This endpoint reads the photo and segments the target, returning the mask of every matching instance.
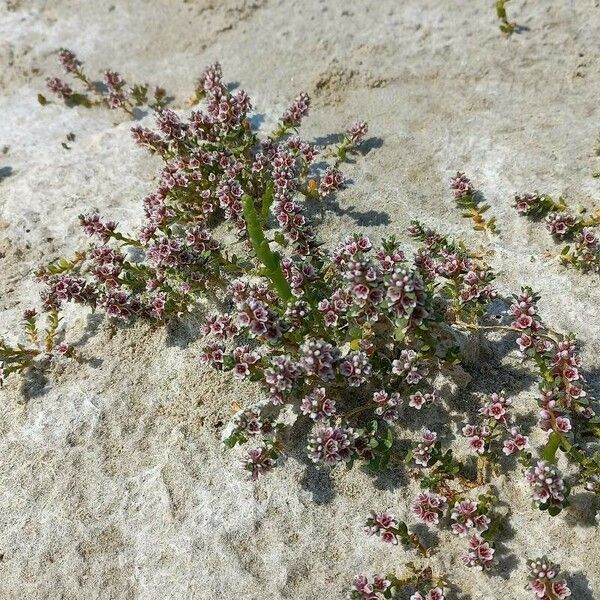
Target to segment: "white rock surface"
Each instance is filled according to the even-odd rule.
[[[529,29],[508,39],[499,33],[492,2],[417,0],[394,1],[166,0],[145,1],[7,0],[0,5],[0,333],[11,339],[22,311],[36,301],[37,289],[29,275],[38,264],[71,253],[85,241],[76,216],[92,207],[132,228],[140,219],[140,200],[151,187],[158,164],[132,145],[129,122],[114,112],[37,105],[47,75],[59,73],[54,52],[63,45],[78,52],[92,72],[110,66],[130,79],[165,85],[182,108],[203,65],[220,59],[227,78],[246,89],[269,125],[298,91],[307,90],[314,100],[304,132],[310,139],[336,133],[357,117],[366,119],[377,142],[344,171],[355,182],[339,196],[318,228],[330,245],[357,228],[376,238],[391,232],[408,241],[404,230],[412,217],[478,244],[483,240],[455,210],[447,182],[456,169],[465,170],[485,194],[502,234],[489,241],[503,294],[528,283],[541,292],[544,318],[558,330],[578,332],[591,386],[600,393],[600,289],[598,276],[580,275],[558,266],[557,250],[542,226],[514,216],[512,193],[535,189],[565,196],[575,205],[598,208],[600,161],[594,153],[598,132],[600,9],[597,0],[510,2],[510,16]],[[155,332],[142,326],[116,330],[82,311],[72,310],[68,335],[82,342],[83,364],[64,361],[44,379],[10,380],[0,394],[0,599],[294,599],[343,598],[354,574],[397,570],[414,556],[401,548],[389,548],[361,533],[368,510],[389,508],[412,523],[408,508],[416,489],[399,471],[377,479],[360,470],[319,472],[304,458],[300,440],[287,465],[256,485],[246,480],[233,455],[223,450],[219,437],[236,404],[260,399],[258,391],[201,369],[196,359],[201,341],[194,323]],[[547,553],[563,565],[577,600],[600,597],[600,537],[583,494],[566,513],[555,519],[533,510],[519,472],[498,482],[500,495],[512,505],[512,529],[504,543],[499,569],[489,576],[467,570],[459,563],[464,544],[443,531],[429,534],[439,548],[431,563],[454,582],[454,599],[532,598],[524,588],[525,558]],[[510,354],[472,369],[469,387],[446,401],[456,427],[484,393],[506,388],[524,416],[535,412],[535,385]],[[69,131],[77,135],[70,152],[60,147]]]

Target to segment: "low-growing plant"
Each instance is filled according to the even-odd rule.
[[[100,105],[113,109],[119,109],[133,117],[135,107],[146,106],[156,109],[163,107],[167,99],[166,91],[160,87],[155,87],[150,98],[148,84],[136,84],[129,86],[120,74],[111,70],[106,70],[103,74],[102,81],[93,81],[84,70],[83,62],[71,51],[63,48],[58,53],[58,60],[64,71],[73,81],[73,85],[77,84],[78,89],[74,89],[71,84],[57,77],[51,77],[46,80],[47,89],[69,106],[83,106],[87,108]],[[38,94],[38,100],[43,106],[49,102],[43,94]]]
[[[600,272],[600,237],[595,230],[600,224],[600,210],[588,217],[582,213],[578,215],[568,206],[565,199],[561,197],[556,201],[548,195],[536,193],[515,194],[514,205],[520,215],[530,216],[537,219],[545,218],[546,228],[553,237],[558,240],[571,242],[571,244],[563,246],[560,255],[561,262],[565,265],[571,266],[583,272]]]
[[[473,229],[479,231],[486,231],[493,234],[498,234],[495,217],[486,220],[484,214],[489,210],[490,206],[479,201],[477,197],[478,193],[474,187],[470,179],[462,172],[458,172],[451,180],[450,186],[453,191],[455,202],[463,212],[462,216],[473,220]]]
[[[276,224],[274,235],[281,247],[300,256],[309,255],[317,245],[314,232],[301,207],[302,202],[322,202],[327,195],[343,187],[344,181],[338,166],[367,134],[367,124],[359,121],[349,128],[341,143],[327,151],[332,163],[327,168],[315,167],[315,158],[326,153],[297,136],[297,129],[309,110],[310,100],[307,94],[299,95],[282,117],[274,133],[261,140],[248,119],[252,104],[243,89],[231,94],[222,81],[221,67],[216,64],[207,68],[200,78],[201,102],[185,120],[168,108],[158,108],[155,113],[157,130],[135,125],[132,131],[135,142],[164,160],[156,191],[143,198],[145,220],[139,232],[125,234],[118,230],[117,224],[94,213],[80,215],[81,225],[94,242],[72,260],[62,259],[38,271],[37,278],[45,284],[42,294],[44,311],[60,311],[65,302],[76,302],[104,312],[111,318],[127,321],[141,318],[159,323],[186,314],[206,298],[217,299],[235,276],[266,274],[276,290],[285,295],[281,286],[289,287],[281,272],[278,255],[270,250],[260,228]],[[5,362],[5,374],[32,366],[41,354],[4,344],[0,357]],[[79,61],[69,52],[61,51],[61,60],[68,71],[87,81]],[[214,235],[216,227],[225,221],[235,238]]]
[[[405,410],[418,410],[438,400],[432,381],[438,371],[457,362],[458,348],[451,326],[456,321],[474,323],[497,293],[490,283],[494,277],[486,264],[470,255],[464,246],[427,232],[418,221],[413,227],[413,235],[424,238],[426,243],[410,262],[394,238],[386,239],[376,251],[367,236],[350,236],[331,253],[318,246],[307,256],[285,257],[279,261],[287,285],[269,285],[271,267],[265,263],[266,279],[236,279],[227,292],[234,302],[228,310],[212,316],[204,332],[215,340],[206,346],[201,359],[219,370],[232,371],[237,378],[260,382],[274,406],[270,418],[277,419],[277,409],[292,403],[300,418],[315,422],[307,441],[309,457],[316,463],[333,464],[364,459],[376,470],[386,467],[393,452],[393,424]],[[241,424],[231,434],[230,443],[247,441],[249,437]],[[271,450],[274,446],[273,436],[281,432],[272,426],[265,442]],[[246,462],[248,469],[264,468],[263,462]],[[259,235],[253,247],[266,242]]]
[[[4,339],[0,338],[0,387],[4,382],[6,377],[12,373],[20,373],[36,364],[43,367],[55,356],[73,356],[73,348],[64,341],[59,341],[60,334],[59,329],[60,318],[58,310],[53,308],[40,315],[35,309],[28,309],[23,314],[22,323],[27,343],[19,343],[13,346],[8,344]]]
[[[496,0],[496,13],[500,23],[499,25],[500,31],[509,36],[519,28],[516,22],[509,21],[506,9],[506,5],[511,0]]]
[[[395,574],[381,575],[376,575],[371,579],[364,575],[357,575],[348,596],[349,600],[376,600],[397,597],[399,593],[406,591],[411,594],[410,600],[445,600],[445,590],[447,583],[443,577],[435,577],[430,567],[423,568],[408,562],[405,566],[407,573],[399,578]]]
[[[408,232],[419,247],[411,252],[390,236],[375,245],[361,233],[348,236],[333,251],[324,248],[310,222],[306,208],[345,186],[339,166],[368,133],[364,121],[353,124],[337,147],[324,151],[299,137],[296,132],[311,105],[307,94],[299,94],[270,135],[263,137],[252,127],[250,98],[242,90],[232,93],[224,84],[218,63],[205,69],[196,88],[196,105],[187,119],[160,105],[156,110],[156,130],[136,125],[132,130],[135,141],[164,160],[156,190],[143,199],[145,220],[139,233],[122,233],[114,222],[95,214],[82,214],[80,223],[93,240],[88,249],[39,269],[36,275],[43,284],[41,317],[31,309],[23,316],[27,344],[0,342],[0,382],[8,374],[44,366],[56,354],[74,354],[59,326],[63,304],[76,301],[121,322],[140,318],[158,324],[193,313],[203,319],[201,362],[238,379],[258,383],[265,395],[263,403],[245,407],[236,415],[225,439],[227,447],[245,446],[241,463],[255,480],[283,462],[296,438],[291,433],[307,427],[306,452],[315,465],[325,467],[362,462],[378,473],[391,465],[405,468],[422,489],[411,505],[413,517],[428,525],[439,525],[466,539],[464,565],[487,571],[493,567],[497,540],[506,523],[495,508],[501,499],[490,484],[495,476],[514,467],[513,455],[518,458],[530,487],[534,506],[556,516],[568,503],[571,489],[577,486],[600,496],[600,456],[587,441],[600,433],[600,425],[585,387],[575,336],[556,333],[546,326],[538,313],[538,295],[524,287],[509,307],[510,325],[484,325],[485,319],[497,297],[493,271],[482,255],[414,220]],[[483,402],[476,422],[465,422],[462,430],[471,452],[461,460],[443,444],[444,433],[425,429],[410,450],[398,436],[399,424],[410,430],[412,411],[423,411],[444,401],[437,380],[459,370],[471,333],[502,332],[515,338],[520,359],[533,367],[539,379],[539,426],[544,433],[544,445],[538,452],[513,421],[511,397],[499,390]],[[442,600],[446,583],[426,569],[409,564],[408,576],[357,577],[350,598],[387,598],[408,589],[412,600]],[[391,544],[403,543],[426,558],[432,552],[406,524],[389,512],[372,512],[366,532]],[[472,184],[461,172],[451,182],[457,201],[478,229],[495,232],[495,219],[485,220]],[[518,197],[518,211],[542,216],[567,206],[544,196]],[[550,582],[552,569],[541,566],[532,582],[552,600],[569,588]],[[548,223],[553,233],[584,233],[596,222],[551,218]],[[81,64],[71,52],[60,54],[67,71],[86,84]],[[570,477],[563,476],[556,465],[559,450],[571,463]],[[131,103],[107,100],[107,106],[131,108]],[[331,161],[326,167],[315,162],[318,155]],[[125,92],[121,83],[109,93]]]

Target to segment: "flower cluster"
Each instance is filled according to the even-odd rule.
[[[452,532],[460,537],[466,536],[470,529],[475,529],[480,533],[488,529],[491,519],[487,516],[478,502],[471,500],[463,500],[457,502],[452,509],[451,514],[452,525],[451,526]]]
[[[302,414],[310,416],[312,420],[327,419],[331,417],[335,414],[335,401],[327,398],[325,388],[321,387],[315,389],[307,396],[302,401],[301,407]]]
[[[445,600],[443,584],[433,579],[430,569],[418,570],[410,563],[405,565],[411,570],[411,574],[405,577],[399,578],[393,575],[374,575],[372,582],[365,575],[359,575],[354,578],[354,583],[347,597],[351,600],[379,600],[385,598],[399,597],[399,593],[404,590],[411,590],[410,600]]]
[[[534,193],[516,194],[514,204],[519,214],[541,218],[545,218],[546,228],[552,236],[560,240],[568,239],[574,242],[573,246],[569,245],[563,246],[559,256],[562,264],[571,266],[583,272],[597,272],[600,268],[600,238],[594,229],[600,225],[600,213],[597,212],[590,217],[576,216],[566,203],[565,199],[561,197],[558,201],[553,200],[549,195]]]
[[[415,463],[424,467],[428,466],[431,460],[434,447],[438,437],[436,432],[426,429],[422,434],[420,442],[413,448],[412,453]]]
[[[400,394],[396,392],[389,394],[383,390],[373,393],[373,402],[376,406],[374,413],[377,415],[382,417],[387,423],[391,423],[397,420],[399,416],[399,409],[401,402]]]
[[[338,427],[323,427],[314,431],[309,437],[308,442],[308,447],[309,455],[314,462],[321,462],[331,465],[340,462],[347,462],[351,459],[354,452],[354,447],[355,435],[352,428]]]
[[[479,425],[466,424],[462,429],[463,435],[469,439],[469,446],[471,450],[481,455],[486,454],[493,457],[492,445],[494,441],[503,439],[503,452],[506,456],[518,453],[522,453],[529,448],[529,439],[521,433],[519,428],[512,424],[513,417],[510,411],[512,407],[512,401],[505,396],[504,392],[493,393],[489,401],[479,410],[479,414],[484,418],[483,424]]]
[[[590,227],[586,227],[575,237],[575,245],[564,247],[560,257],[563,264],[570,265],[583,272],[600,272],[600,235]]]
[[[447,500],[444,496],[428,491],[424,491],[419,494],[413,503],[412,509],[415,516],[421,521],[427,524],[438,524],[440,518],[447,506]]]
[[[469,546],[468,553],[463,558],[463,562],[467,567],[474,568],[481,570],[485,570],[490,569],[493,563],[495,550],[491,547],[490,543],[486,541],[480,536],[476,534],[471,537],[469,541]]]
[[[272,452],[266,446],[249,449],[244,455],[242,459],[242,466],[250,472],[252,480],[256,480],[260,476],[271,470],[275,465],[275,459],[272,454]]]
[[[354,583],[349,593],[348,598],[352,600],[378,600],[385,597],[383,595],[391,588],[392,582],[383,575],[375,575],[371,582],[365,575],[357,575],[354,580]]]
[[[580,370],[581,360],[577,352],[574,336],[570,335],[557,337],[546,330],[539,317],[536,304],[539,298],[528,288],[524,288],[510,308],[514,320],[511,325],[520,334],[517,343],[523,359],[531,359],[535,362],[543,382],[540,387],[540,426],[545,431],[553,431],[561,435],[566,434],[572,430],[572,419],[578,417],[587,420],[595,415],[583,386],[584,380]]]
[[[65,73],[81,85],[81,90],[75,91],[70,84],[56,77],[48,77],[46,81],[48,90],[70,105],[78,105],[89,107],[96,105],[103,105],[112,109],[121,109],[132,116],[134,108],[138,106],[147,105],[153,108],[159,108],[163,106],[166,100],[166,91],[160,87],[155,87],[152,100],[149,100],[148,95],[149,88],[147,84],[136,84],[128,88],[125,81],[119,73],[109,70],[104,71],[102,85],[97,84],[85,73],[82,61],[71,51],[67,49],[61,49],[58,53],[58,60]],[[46,99],[40,94],[39,99],[42,104],[46,104]]]
[[[308,453],[315,462],[331,465],[361,458],[377,469],[386,463],[391,449],[392,424],[398,419],[403,397],[410,408],[420,409],[438,398],[432,382],[441,367],[455,356],[438,353],[432,342],[446,334],[434,326],[439,318],[435,312],[448,306],[448,314],[462,313],[471,322],[494,296],[491,272],[462,246],[440,237],[436,247],[426,249],[437,266],[433,273],[423,273],[416,261],[412,267],[394,239],[384,240],[380,248],[374,248],[368,237],[357,235],[347,238],[330,253],[319,247],[306,258],[299,252],[291,258],[279,256],[267,245],[252,207],[246,206],[253,221],[247,232],[253,247],[263,262],[267,275],[262,279],[238,278],[229,286],[231,309],[211,319],[211,323],[235,323],[238,330],[217,349],[217,360],[210,359],[216,348],[206,345],[202,360],[220,370],[235,369],[235,374],[259,381],[275,407],[292,404],[300,414],[316,422],[308,437]],[[242,366],[233,354],[237,341],[250,338],[255,340],[254,351],[258,359]],[[484,283],[474,295],[467,297],[458,282],[469,287],[469,273],[476,270],[485,272]],[[376,430],[359,416],[369,411],[381,420]],[[462,266],[452,269],[450,253],[454,254]]]
[[[83,302],[105,311],[110,316],[127,319],[139,317],[162,321],[190,311],[200,298],[226,288],[232,279],[259,267],[249,251],[242,257],[230,255],[214,237],[214,226],[224,219],[249,248],[242,205],[244,193],[251,194],[265,227],[273,214],[283,239],[293,252],[301,256],[309,253],[314,235],[297,196],[310,195],[311,165],[318,152],[316,148],[296,135],[288,137],[287,128],[296,129],[307,112],[310,100],[306,94],[301,94],[282,118],[283,130],[261,141],[251,127],[248,117],[252,105],[244,91],[230,93],[222,80],[221,67],[216,64],[207,68],[201,76],[198,98],[205,106],[196,106],[187,119],[159,104],[155,104],[156,130],[135,126],[132,131],[135,142],[165,159],[156,190],[143,199],[145,219],[138,236],[121,234],[116,223],[95,214],[82,215],[79,220],[85,232],[101,242],[102,246],[92,246],[77,263],[46,279],[48,287],[43,293],[45,307],[60,306],[66,301]],[[253,336],[274,341],[281,336],[280,322],[266,304],[272,297],[261,298],[250,292],[244,300],[237,303],[238,315],[228,315],[208,323],[203,331],[223,343],[236,334],[238,326],[250,329]],[[70,51],[61,51],[59,58],[66,72],[82,82],[90,93],[101,93],[103,102],[112,107],[131,109],[135,103],[122,77],[114,71],[105,71],[104,82],[107,91],[100,92],[84,73],[81,61]],[[314,276],[312,266],[293,257],[285,274],[298,295],[304,294],[303,285]],[[358,385],[369,371],[363,354],[347,357],[346,373],[350,381]],[[321,179],[321,192],[338,190],[342,181],[336,167],[334,171],[326,170]],[[344,152],[350,152],[366,133],[366,124],[352,126]],[[203,357],[210,363],[222,368],[221,346],[216,346]],[[237,376],[248,376],[252,363],[235,359]],[[274,384],[274,394],[281,393],[281,385]],[[110,244],[119,244],[119,251]]]
[[[497,292],[493,284],[495,277],[493,272],[485,262],[475,258],[462,242],[456,242],[438,234],[416,220],[411,222],[410,235],[424,244],[417,253],[414,260],[416,266],[425,282],[438,282],[439,293],[448,300],[449,320],[477,323],[484,313],[487,305],[496,298]]]
[[[560,507],[564,504],[567,494],[567,490],[566,485],[559,471],[555,466],[544,461],[538,461],[535,465],[531,467],[527,474],[527,479],[530,485],[533,499],[541,508],[552,507]]]
[[[562,600],[571,596],[571,591],[564,579],[558,579],[560,567],[544,556],[544,557],[537,559],[528,562],[529,572],[529,587],[538,600]]]
[[[536,192],[532,193],[528,192],[524,193],[515,194],[514,201],[514,206],[520,215],[543,216],[554,210],[558,211],[562,210],[566,206],[563,199],[559,199],[558,203],[554,202],[550,196]]]
[[[411,595],[410,600],[445,600],[445,596],[441,587],[434,587],[425,592],[422,593],[418,591]]]
[[[371,516],[367,521],[365,525],[365,530],[367,534],[371,536],[375,535],[381,538],[383,542],[394,545],[398,544],[398,523],[394,515],[389,512],[383,512],[377,513],[372,511]]]

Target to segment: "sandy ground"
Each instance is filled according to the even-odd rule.
[[[502,292],[507,295],[528,283],[541,292],[543,317],[559,331],[576,331],[581,340],[590,384],[600,395],[600,289],[598,276],[580,275],[558,266],[556,248],[541,226],[516,217],[510,203],[514,191],[537,190],[566,195],[573,204],[598,208],[600,180],[591,176],[600,166],[594,151],[598,132],[600,2],[596,0],[513,1],[509,13],[528,30],[507,39],[498,32],[492,1],[382,0],[378,2],[239,0],[207,1],[1,0],[0,17],[0,332],[10,339],[21,312],[35,302],[37,291],[29,276],[36,265],[72,252],[85,242],[75,217],[92,207],[125,225],[138,225],[141,199],[152,187],[157,164],[130,142],[130,123],[115,112],[37,105],[47,74],[58,74],[54,53],[61,45],[74,49],[94,71],[111,66],[127,78],[165,85],[182,108],[203,65],[220,59],[227,78],[248,90],[267,129],[298,91],[307,90],[315,101],[304,131],[312,140],[334,134],[359,116],[371,123],[369,149],[344,171],[355,183],[338,196],[318,226],[328,244],[359,228],[376,239],[393,232],[405,241],[408,221],[417,216],[436,228],[491,246]],[[81,343],[84,363],[61,362],[43,379],[11,380],[0,393],[0,599],[342,599],[354,573],[397,570],[413,556],[401,548],[390,548],[362,534],[361,525],[370,509],[390,509],[413,524],[408,507],[416,488],[398,471],[376,479],[359,469],[319,472],[304,459],[300,439],[286,466],[255,485],[246,480],[234,453],[225,453],[219,438],[236,402],[246,404],[260,396],[256,388],[243,388],[198,366],[198,324],[185,322],[156,332],[142,326],[118,330],[81,310],[70,312],[69,337]],[[499,568],[490,576],[468,571],[459,563],[463,545],[443,531],[425,535],[440,548],[431,564],[454,581],[453,599],[526,599],[524,560],[547,552],[566,569],[576,600],[600,598],[600,537],[585,495],[576,496],[573,507],[555,519],[532,509],[522,477],[517,471],[511,479],[498,481],[500,495],[512,502],[512,526],[502,543]],[[534,421],[536,385],[501,342],[484,363],[472,368],[468,387],[445,395],[444,408],[432,419],[460,425],[483,394],[505,387],[525,420]],[[447,181],[456,169],[466,170],[487,197],[502,234],[486,241],[454,210]],[[60,145],[70,131],[77,135],[70,151]]]

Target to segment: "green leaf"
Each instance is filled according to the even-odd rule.
[[[556,432],[552,432],[546,445],[543,450],[542,455],[543,459],[549,462],[554,462],[555,460],[556,453],[560,445],[562,440],[562,436]]]
[[[271,281],[281,299],[288,302],[292,299],[291,289],[282,272],[279,257],[277,254],[271,251],[268,243],[265,238],[254,204],[254,200],[246,194],[243,198],[243,209],[247,227],[247,231],[254,250],[258,258],[266,267],[266,275]]]
[[[558,506],[552,506],[548,507],[548,513],[552,516],[556,516],[562,511],[562,507]]]

